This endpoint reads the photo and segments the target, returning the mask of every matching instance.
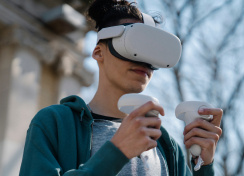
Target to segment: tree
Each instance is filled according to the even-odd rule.
[[[242,111],[244,104],[242,100],[244,97],[244,58],[244,1],[240,0],[226,0],[214,1],[208,0],[204,1],[190,0],[158,0],[157,11],[162,14],[165,18],[164,26],[162,28],[177,35],[181,40],[183,48],[182,52],[182,56],[178,64],[172,69],[158,71],[155,76],[157,81],[153,81],[149,87],[152,92],[157,92],[157,96],[161,98],[165,102],[165,106],[171,109],[171,113],[179,102],[192,99],[205,101],[223,109],[224,113],[221,125],[223,133],[219,141],[215,158],[216,175],[243,175],[244,171],[242,167],[244,163],[244,134],[241,128],[241,122],[244,115]],[[138,2],[148,13],[152,7],[148,1],[142,0]]]

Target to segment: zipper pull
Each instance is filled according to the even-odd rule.
[[[81,108],[80,121],[82,122],[85,109],[84,107]]]

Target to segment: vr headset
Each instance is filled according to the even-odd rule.
[[[103,28],[98,32],[97,43],[103,39],[108,39],[108,46],[111,54],[120,59],[133,62],[141,63],[145,64],[154,70],[160,68],[170,68],[177,64],[180,58],[182,49],[181,44],[179,38],[172,34],[162,30],[155,27],[155,23],[152,17],[146,14],[142,13],[144,23],[139,23],[125,24],[104,28]]]

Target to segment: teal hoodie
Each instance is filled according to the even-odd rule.
[[[107,141],[91,158],[92,132],[93,118],[84,101],[79,96],[70,96],[61,100],[60,105],[53,105],[40,110],[32,120],[27,133],[24,152],[20,172],[20,176],[95,176],[113,176],[118,174],[123,167],[129,160],[120,150],[109,141]],[[161,129],[162,135],[158,140],[158,147],[167,163],[168,169],[169,176],[178,176],[192,175],[186,164],[182,150],[179,146],[168,134],[166,130],[162,127]],[[198,171],[193,173],[193,175],[203,175],[209,176],[214,175],[213,166],[211,163],[210,165],[204,166]]]

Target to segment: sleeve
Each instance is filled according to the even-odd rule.
[[[214,176],[214,174],[213,161],[211,164],[207,165],[205,165],[201,166],[200,170],[196,171],[194,171],[195,164],[193,160],[191,160],[191,164],[193,175],[194,176]]]
[[[92,157],[84,164],[80,165],[79,169],[75,171],[70,171],[70,175],[68,171],[64,176],[72,176],[76,175],[73,173],[79,173],[81,176],[84,172],[88,175],[100,175],[113,176],[118,174],[123,167],[129,160],[112,142],[108,141],[96,152],[96,154]]]
[[[87,162],[83,163],[79,163],[79,167],[72,157],[69,157],[70,154],[63,151],[63,155],[66,155],[66,159],[65,164],[59,162],[59,152],[58,143],[52,141],[57,140],[52,137],[52,134],[45,132],[48,130],[37,124],[32,123],[29,128],[27,134],[24,151],[22,162],[20,170],[20,176],[77,176],[84,176],[103,175],[110,176],[118,174],[123,167],[129,160],[122,152],[109,141],[108,141],[98,150],[96,154],[91,157]]]
[[[188,176],[214,176],[214,174],[213,163],[209,164],[210,165],[205,165],[200,168],[200,170],[196,171],[194,171],[194,169],[195,165],[193,161],[191,161],[191,165],[192,171],[191,171],[186,162],[186,160],[184,156],[183,152],[179,145],[177,143],[178,147],[178,153],[179,151],[178,160],[178,174],[181,175],[180,173],[184,173],[185,171],[185,175]]]

